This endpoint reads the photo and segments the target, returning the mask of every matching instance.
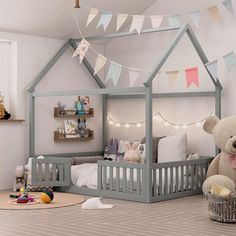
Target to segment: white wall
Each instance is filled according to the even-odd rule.
[[[8,189],[12,187],[15,165],[24,164],[28,157],[28,102],[26,89],[32,80],[49,61],[65,42],[61,40],[28,36],[24,35],[2,32],[0,32],[0,39],[6,39],[16,41],[18,45],[18,101],[17,118],[22,118],[26,120],[24,123],[0,123],[0,132],[1,136],[0,145],[1,152],[0,163],[0,189]],[[65,144],[60,145],[53,142],[53,132],[61,123],[53,118],[53,109],[59,100],[66,104],[72,104],[75,98],[69,98],[65,99],[59,98],[54,99],[42,99],[37,102],[36,113],[37,121],[36,125],[37,143],[36,149],[38,153],[53,153],[81,151],[89,150],[88,143],[79,146],[77,143],[67,145]],[[96,86],[91,81],[88,75],[79,64],[77,59],[71,59],[72,52],[70,48],[55,66],[53,70],[48,73],[44,81],[40,83],[38,89],[54,89],[58,88],[63,89],[72,88],[75,86],[82,88]],[[95,135],[98,140],[100,140],[99,133],[100,135],[99,127],[100,117],[97,115],[95,119],[89,123],[90,127],[96,130]],[[92,102],[96,107],[95,114],[99,114],[99,99],[92,98]],[[92,149],[99,149],[100,142],[92,141]],[[98,51],[104,48],[99,46]]]
[[[222,104],[223,108],[223,117],[236,113],[235,94],[234,90],[236,83],[235,78],[235,70],[227,72],[221,57],[233,49],[236,49],[235,42],[236,33],[235,28],[235,17],[233,17],[225,10],[223,6],[219,8],[223,18],[223,22],[219,23],[214,23],[209,18],[205,6],[216,3],[216,1],[205,0],[203,4],[198,1],[179,0],[177,5],[170,0],[157,1],[143,14],[172,14],[181,13],[184,21],[190,22],[209,60],[221,59],[219,62],[219,77],[224,87]],[[173,92],[204,91],[213,89],[211,82],[188,38],[184,37],[163,67],[160,81],[154,80],[154,90],[161,92]],[[138,36],[119,38],[113,40],[105,47],[106,56],[111,59],[119,63],[133,67],[145,69],[151,69],[155,64],[173,39],[175,32],[167,32]],[[187,123],[199,120],[207,116],[210,112],[214,112],[214,100],[210,98],[181,98],[177,99],[163,99],[155,100],[153,110],[161,112],[165,118],[175,123]],[[144,105],[143,101],[121,101],[111,101],[109,107],[110,114],[116,120],[123,122],[137,122],[144,119]],[[187,131],[188,137],[188,148],[190,152],[199,152],[203,155],[214,155],[214,144],[211,136],[205,133],[199,128],[193,127]],[[144,134],[144,128],[130,128],[132,129],[110,127],[110,137],[118,136],[125,139],[140,139]],[[199,90],[193,86],[186,90],[184,68],[199,66],[200,86]],[[203,10],[201,15],[200,30],[196,30],[186,13],[193,10],[198,10],[199,8]],[[177,132],[173,128],[165,127],[154,121],[154,135],[171,135]],[[167,70],[180,70],[180,74],[175,87],[170,88],[165,73]],[[124,86],[128,85],[128,78],[127,72],[122,74],[121,80],[118,86]],[[135,85],[139,87],[146,78],[143,74],[141,78]],[[145,25],[146,29],[151,26],[146,20]],[[165,18],[164,25],[167,23],[167,18]],[[113,86],[111,82],[107,85]]]

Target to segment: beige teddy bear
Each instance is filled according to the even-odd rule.
[[[236,181],[236,115],[219,120],[216,116],[209,117],[205,122],[203,128],[206,132],[212,134],[215,142],[217,146],[221,151],[214,159],[209,166],[207,174],[207,178],[204,183],[202,188],[205,195],[210,191],[211,191],[212,185],[217,184],[227,188],[231,190],[231,191],[235,191]]]

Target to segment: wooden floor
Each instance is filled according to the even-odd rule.
[[[0,236],[13,236],[17,235],[32,236],[46,236],[50,235],[61,236],[129,236],[133,235],[136,236],[171,236],[196,236],[236,236],[236,224],[227,224],[215,222],[208,218],[207,209],[207,204],[202,195],[152,204],[146,204],[116,200],[106,199],[102,202],[116,205],[113,209],[103,210],[82,210],[80,205],[55,209],[39,210],[0,210]]]

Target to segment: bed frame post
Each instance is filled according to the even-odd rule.
[[[35,153],[35,99],[32,94],[33,93],[29,93],[29,157],[34,157]]]
[[[151,202],[152,196],[152,173],[153,155],[152,149],[153,143],[152,144],[153,129],[153,125],[152,106],[152,82],[147,86],[146,87],[146,159],[145,178],[145,198],[146,202]]]
[[[102,147],[103,149],[101,150],[105,150],[105,145],[106,147],[108,133],[106,132],[108,132],[107,125],[107,101],[108,95],[102,95]]]

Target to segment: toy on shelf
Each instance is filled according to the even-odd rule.
[[[87,138],[89,137],[90,129],[86,128],[86,119],[78,119],[78,127],[76,131],[78,133],[81,139],[82,138]]]
[[[78,99],[79,100],[75,102],[75,107],[77,116],[78,115],[89,115],[90,113],[90,104],[89,97],[87,96],[79,96]]]
[[[60,116],[61,115],[65,115],[66,114],[65,109],[66,109],[66,105],[64,103],[63,106],[61,102],[58,102],[58,107]]]
[[[43,203],[47,204],[52,203],[50,202],[54,199],[54,195],[52,191],[48,189],[45,190],[41,193],[40,198]]]
[[[11,115],[11,114],[7,112],[4,106],[4,100],[3,95],[2,97],[0,92],[0,119],[2,120],[6,120],[10,119]]]

